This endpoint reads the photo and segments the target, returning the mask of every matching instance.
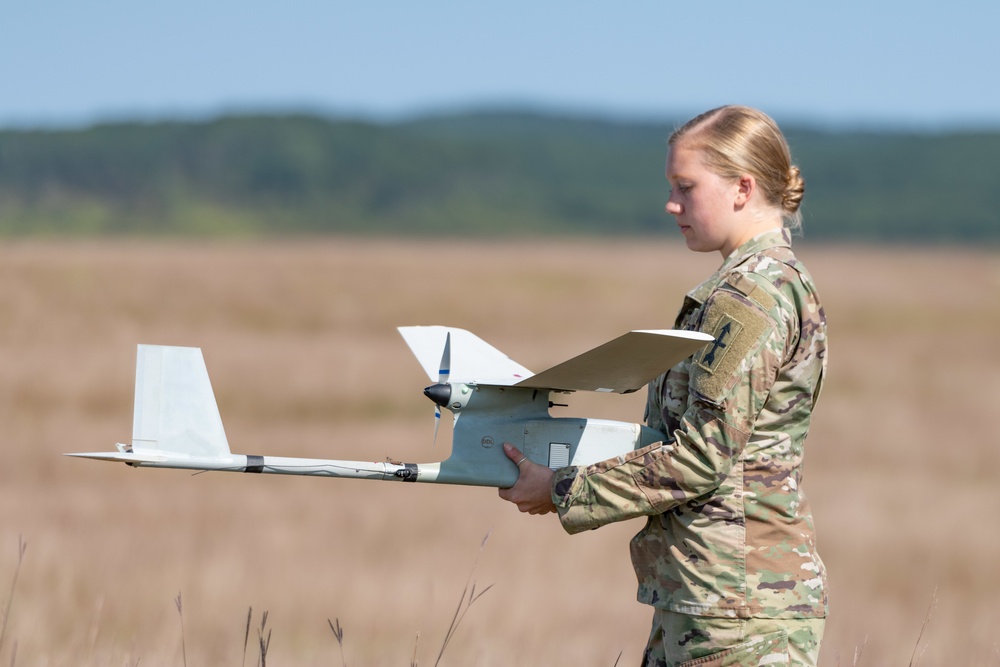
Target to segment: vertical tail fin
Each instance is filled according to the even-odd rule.
[[[154,451],[198,457],[230,456],[230,450],[201,350],[196,348],[138,345],[137,357],[132,450],[137,453]]]

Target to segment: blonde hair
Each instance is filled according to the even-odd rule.
[[[805,184],[797,166],[792,164],[788,144],[774,120],[759,110],[745,106],[729,105],[710,110],[691,119],[671,135],[667,144],[701,151],[702,158],[709,169],[721,177],[734,180],[743,175],[753,176],[767,203],[780,211],[786,227],[794,229],[801,227],[800,205],[804,194]]]

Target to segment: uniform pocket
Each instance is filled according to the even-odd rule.
[[[604,473],[611,470],[633,462],[650,454],[656,453],[666,445],[662,442],[657,442],[652,444],[607,460],[590,465],[585,470],[585,476]]]
[[[774,633],[758,636],[732,647],[710,655],[680,663],[677,667],[760,667],[785,666],[789,665],[788,642],[787,632],[779,631]]]

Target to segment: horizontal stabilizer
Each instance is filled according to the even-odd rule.
[[[556,390],[580,390],[600,392],[627,393],[637,390],[713,340],[712,336],[700,332],[680,330],[649,330],[631,332],[517,383],[516,386]]]
[[[160,463],[170,460],[165,455],[153,452],[149,452],[142,454],[124,451],[125,452],[101,452],[69,453],[64,455],[79,458],[85,458],[108,461],[123,462],[134,465],[144,463]]]
[[[440,326],[407,326],[397,328],[432,382],[438,382],[443,370],[450,371],[449,381],[459,383],[472,383],[510,386],[532,375],[530,371],[470,332],[459,328]],[[440,369],[442,354],[450,335],[450,369]]]

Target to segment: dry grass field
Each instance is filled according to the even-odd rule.
[[[447,324],[470,329],[530,368],[542,368],[633,328],[669,327],[684,291],[713,270],[718,261],[664,241],[418,242],[329,240],[263,243],[3,242],[0,255],[0,603],[11,602],[0,664],[182,666],[257,664],[255,628],[243,663],[247,615],[268,611],[269,665],[343,665],[340,648],[326,620],[339,619],[348,666],[433,664],[470,572],[478,590],[493,585],[468,611],[440,664],[457,666],[564,665],[637,665],[651,614],[635,601],[627,544],[639,521],[568,537],[553,517],[524,517],[489,489],[140,469],[61,457],[63,452],[107,450],[130,439],[135,345],[140,342],[202,346],[234,452],[348,459],[432,461],[446,457],[448,437],[432,445],[432,405],[420,394],[427,380],[394,327],[405,324]],[[806,479],[832,584],[832,608],[821,664],[881,667],[919,665],[1000,665],[1000,438],[996,435],[1000,392],[1000,257],[994,252],[800,247],[821,289],[831,326],[831,371],[808,447]],[[573,394],[559,413],[639,420],[643,398]],[[18,572],[19,536],[28,546]],[[183,595],[183,631],[175,599]]]

